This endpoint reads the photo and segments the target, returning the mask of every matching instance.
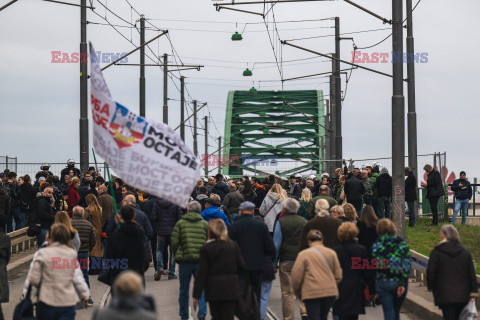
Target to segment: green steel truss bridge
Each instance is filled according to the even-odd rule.
[[[294,91],[252,91],[229,91],[227,103],[223,155],[224,160],[222,173],[227,175],[234,176],[253,173],[261,175],[273,173],[283,176],[293,173],[309,172],[318,173],[323,171],[322,163],[323,153],[322,147],[325,136],[324,128],[325,116],[323,91],[312,90]],[[228,166],[225,159],[229,159]]]

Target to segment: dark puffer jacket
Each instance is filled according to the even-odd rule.
[[[152,212],[151,219],[154,224],[154,228],[156,231],[157,235],[164,236],[168,236],[172,234],[173,229],[175,225],[180,219],[182,215],[182,212],[180,207],[166,200],[161,199],[157,199],[154,204]]]
[[[428,289],[433,292],[435,305],[462,303],[467,303],[469,299],[470,295],[474,296],[478,294],[478,289],[475,271],[470,252],[457,241],[445,241],[436,246],[432,252],[428,263],[427,274],[427,281]]]
[[[427,183],[427,198],[435,197],[439,196],[443,196],[445,192],[442,180],[440,174],[437,170],[436,171],[434,168],[432,172],[428,174]]]
[[[187,212],[177,223],[174,227],[171,237],[171,242],[176,262],[198,262],[200,255],[200,249],[205,243],[207,239],[208,226],[207,222],[203,219],[199,213],[191,212]]]

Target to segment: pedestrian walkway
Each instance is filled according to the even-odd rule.
[[[162,277],[161,281],[156,282],[153,278],[155,269],[151,268],[145,274],[146,291],[154,297],[157,309],[158,319],[163,320],[168,320],[179,319],[178,312],[179,314],[178,300],[179,284],[179,280],[167,280],[166,276]],[[81,320],[90,320],[94,311],[98,306],[100,301],[108,289],[108,287],[97,280],[97,276],[90,276],[92,298],[95,303],[94,307],[86,309],[76,309],[76,319]],[[5,319],[12,319],[15,306],[19,301],[23,287],[27,271],[26,270],[10,282],[10,302],[2,304],[2,308],[4,312]],[[281,295],[279,279],[276,279],[273,284],[269,302],[269,313],[266,320],[271,320],[282,319]],[[381,306],[375,308],[369,307],[366,315],[361,315],[358,320],[378,320],[383,318]],[[421,319],[403,310],[401,316],[401,320],[416,320]],[[298,308],[296,305],[296,316],[295,320],[301,320]],[[197,320],[196,313],[191,311],[190,319]],[[207,314],[207,320],[211,316]],[[190,298],[190,306],[192,301]],[[331,314],[329,319],[332,319]]]

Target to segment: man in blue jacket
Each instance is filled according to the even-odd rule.
[[[460,179],[455,180],[452,184],[451,189],[455,194],[455,205],[451,221],[452,224],[456,224],[455,223],[458,213],[461,208],[462,211],[462,224],[466,224],[466,218],[468,214],[469,201],[472,197],[472,188],[470,182],[466,180],[466,175],[465,171],[460,171]]]

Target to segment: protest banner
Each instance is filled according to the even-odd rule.
[[[201,166],[197,158],[180,137],[170,128],[166,124],[149,119],[142,118],[117,102],[113,100],[94,54],[93,47],[90,43],[91,59],[90,75],[91,91],[91,107],[93,122],[93,142],[96,153],[101,156],[114,172],[126,183],[134,187],[183,207],[187,205],[190,195],[200,174]]]

